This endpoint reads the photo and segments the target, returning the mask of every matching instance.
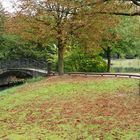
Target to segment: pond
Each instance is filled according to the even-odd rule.
[[[116,72],[131,73],[140,73],[140,59],[114,59],[116,60],[112,60],[111,63],[111,72]]]
[[[11,76],[9,77],[5,77],[7,78],[1,77],[0,80],[0,91],[10,88],[14,86],[20,85],[24,83],[24,80],[22,79],[18,79],[13,76],[14,77]]]
[[[139,73],[140,72],[140,68],[126,67],[112,67],[111,70],[111,72],[116,72],[129,73]]]

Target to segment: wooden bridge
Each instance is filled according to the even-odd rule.
[[[0,60],[0,68],[1,70],[5,69],[16,68],[27,68],[40,69],[47,70],[48,68],[48,66],[49,62],[44,60],[39,60],[29,59],[21,58],[23,59],[19,59],[5,60]]]

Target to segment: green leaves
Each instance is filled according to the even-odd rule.
[[[85,72],[102,72],[106,71],[106,62],[99,56],[94,55],[89,53],[90,54],[82,52],[82,50],[81,50],[77,47],[78,48],[74,49],[70,52],[68,54],[65,58],[65,71],[69,71],[70,72],[74,71]]]

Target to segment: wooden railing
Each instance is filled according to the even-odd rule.
[[[139,78],[140,80],[140,73],[103,73],[89,72],[67,72],[63,74],[66,75],[83,75],[87,76],[85,75],[90,76],[107,76],[120,77],[135,78]],[[56,72],[52,71],[51,70],[49,75],[52,76],[60,75]]]
[[[140,74],[138,73],[100,73],[86,72],[69,72],[64,74],[71,75],[81,75],[94,76],[108,76],[121,77],[135,78],[140,78]]]
[[[43,69],[47,69],[48,67],[49,62],[48,64],[48,62],[41,60],[37,60],[31,59],[21,58],[23,59],[19,59],[5,60],[0,60],[0,69],[4,69],[17,68],[34,68]]]

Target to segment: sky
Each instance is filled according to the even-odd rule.
[[[11,4],[16,2],[16,0],[0,0],[0,1],[5,9],[7,11],[11,13],[15,11],[13,7],[13,4]]]

